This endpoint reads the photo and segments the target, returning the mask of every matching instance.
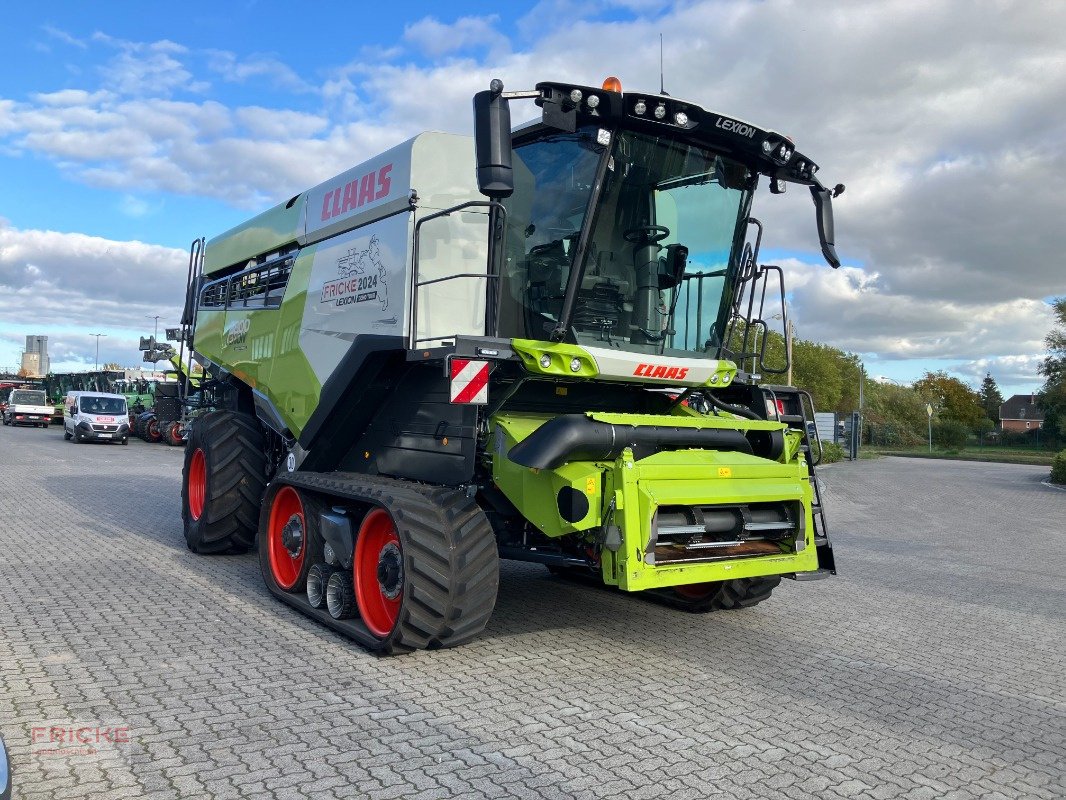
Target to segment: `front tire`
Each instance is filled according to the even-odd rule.
[[[781,582],[780,576],[769,576],[687,585],[655,590],[646,590],[643,594],[654,601],[692,613],[707,613],[719,610],[731,610],[751,607],[769,598],[772,592]]]
[[[265,438],[257,420],[249,415],[230,411],[212,411],[196,419],[190,432],[184,462],[182,488],[182,516],[188,549],[200,554],[247,552],[254,544],[263,492],[266,482]]]
[[[165,425],[162,434],[163,438],[167,445],[172,446],[183,446],[184,442],[181,435],[181,427],[180,422],[175,421]]]

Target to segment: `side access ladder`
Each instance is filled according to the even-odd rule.
[[[812,509],[814,528],[814,542],[817,550],[819,569],[815,572],[799,573],[795,576],[797,580],[816,580],[836,574],[835,561],[827,525],[820,481],[815,468],[821,462],[822,446],[815,422],[815,409],[813,399],[809,392],[794,387],[776,386],[763,386],[773,394],[780,421],[803,432],[803,449],[813,492]]]

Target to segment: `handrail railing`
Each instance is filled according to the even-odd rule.
[[[410,328],[407,335],[409,349],[415,349],[420,342],[447,338],[446,336],[418,337],[418,292],[421,287],[457,279],[468,278],[480,278],[499,281],[500,276],[499,271],[492,271],[495,265],[496,237],[495,224],[506,225],[506,210],[502,204],[497,201],[484,201],[476,200],[465,202],[421,218],[415,224],[411,271],[409,286],[411,298]],[[490,209],[489,217],[490,239],[485,273],[461,273],[423,281],[419,281],[420,232],[422,224],[473,207],[481,207]],[[497,323],[496,309],[486,292],[486,302],[485,335],[495,335],[495,330],[490,330],[490,318],[494,329]]]

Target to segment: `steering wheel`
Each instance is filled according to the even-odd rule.
[[[626,242],[633,243],[657,243],[663,240],[670,235],[670,231],[667,227],[659,225],[646,225],[632,228],[625,231],[623,235]]]

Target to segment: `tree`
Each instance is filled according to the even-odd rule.
[[[986,436],[994,430],[995,430],[996,424],[991,418],[985,416],[974,429],[980,438],[982,444],[983,444]]]
[[[945,371],[925,372],[922,378],[914,383],[914,388],[920,396],[935,407],[942,418],[958,421],[972,430],[976,430],[981,420],[986,417],[979,395],[967,385],[958,379],[948,376]]]
[[[1045,412],[1044,430],[1054,437],[1060,440],[1066,439],[1066,295],[1053,301],[1052,306],[1056,321],[1056,325],[1045,338],[1048,351],[1039,371],[1047,379],[1041,391],[1040,405]]]
[[[982,406],[988,418],[994,423],[998,425],[1000,421],[999,410],[1004,400],[995,380],[990,373],[986,373],[979,391]]]
[[[871,437],[870,444],[893,446],[915,446],[925,443],[927,434],[926,402],[913,388],[889,382],[867,380],[865,386],[865,397],[864,420]]]
[[[797,338],[792,343],[793,385],[809,391],[814,399],[817,410],[849,413],[858,408],[858,394],[861,371],[861,363],[858,356],[828,345]],[[767,371],[766,367],[784,370],[786,364],[784,336],[771,330],[766,336],[763,377],[766,382],[785,382],[785,375]],[[735,354],[742,350],[743,326],[738,324],[733,336],[731,347]],[[762,348],[749,340],[747,350]],[[750,369],[750,360],[745,363]]]
[[[932,434],[934,443],[943,450],[957,451],[965,447],[968,437],[968,430],[966,425],[958,420],[946,419],[937,423],[933,428]]]
[[[103,365],[101,369],[105,371],[116,371],[121,370],[124,368],[116,362],[108,362]]]

